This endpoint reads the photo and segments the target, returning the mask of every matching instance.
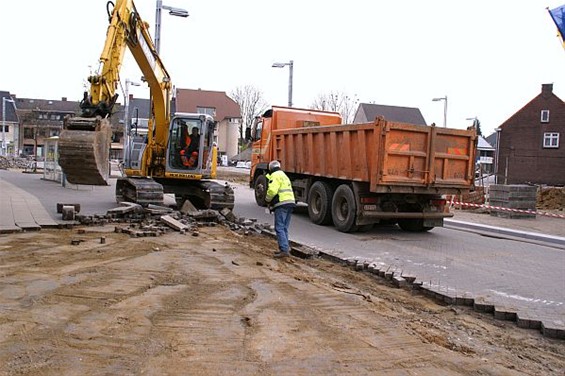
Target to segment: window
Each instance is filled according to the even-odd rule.
[[[543,123],[548,123],[549,121],[549,110],[541,110],[541,117],[540,121]]]
[[[216,116],[216,109],[211,107],[197,107],[197,113],[202,114],[206,114],[211,116],[214,117]]]
[[[559,133],[551,132],[548,132],[544,133],[543,147],[546,148],[558,148],[559,146]]]

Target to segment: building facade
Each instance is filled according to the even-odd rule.
[[[18,130],[19,122],[16,110],[15,101],[11,94],[6,91],[0,91],[0,100],[2,101],[0,109],[0,116],[2,123],[0,126],[0,155],[18,155],[18,148],[19,128]]]
[[[63,128],[63,124],[65,116],[74,116],[80,114],[79,102],[69,101],[64,97],[59,100],[50,100],[27,98],[14,98],[17,110],[19,121],[19,129],[18,146],[19,154],[23,156],[33,156],[41,161],[45,156],[45,144],[47,139],[58,136]]]
[[[553,93],[553,84],[543,84],[539,94],[502,124],[498,129],[496,152],[496,165],[497,183],[502,184],[524,184],[565,185],[565,149],[562,144],[563,140],[560,136],[565,134],[565,103]]]

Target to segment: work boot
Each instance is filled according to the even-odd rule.
[[[285,252],[279,251],[280,252],[276,252],[274,255],[275,258],[285,258],[290,256],[289,252]]]

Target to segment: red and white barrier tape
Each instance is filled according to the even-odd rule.
[[[481,208],[494,209],[502,211],[507,211],[512,212],[529,214],[546,216],[550,217],[559,218],[565,218],[565,215],[556,214],[531,210],[512,209],[482,204],[476,204],[459,202],[455,201],[450,201],[451,207],[457,205],[475,207]]]

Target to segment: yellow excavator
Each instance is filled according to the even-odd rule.
[[[100,59],[101,71],[88,77],[90,91],[85,93],[80,104],[81,115],[64,119],[64,128],[59,137],[59,163],[68,182],[74,184],[107,185],[110,171],[109,164],[110,146],[112,135],[110,121],[118,97],[117,90],[120,80],[119,75],[126,47],[130,50],[150,89],[151,117],[148,121],[147,135],[133,134],[130,125],[126,124],[127,141],[124,146],[124,177],[117,178],[116,187],[116,201],[130,201],[146,206],[150,204],[163,204],[163,193],[173,193],[179,206],[188,198],[197,208],[210,209],[234,208],[234,196],[232,187],[216,180],[217,153],[214,141],[214,131],[217,124],[211,116],[203,114],[171,113],[171,98],[173,87],[170,77],[159,56],[149,33],[149,26],[140,17],[132,0],[116,0],[115,4],[109,0],[106,6],[109,19],[106,40]]]

